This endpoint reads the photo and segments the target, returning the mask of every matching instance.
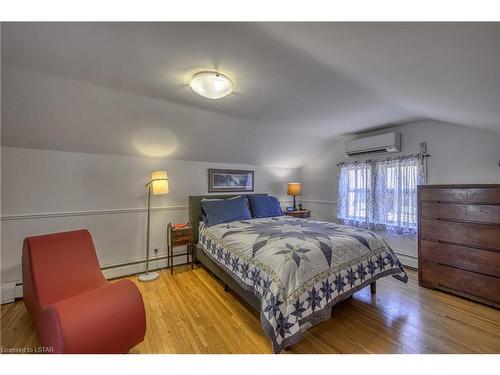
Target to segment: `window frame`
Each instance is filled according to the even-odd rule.
[[[349,225],[390,232],[415,235],[417,231],[418,223],[417,211],[418,207],[417,195],[418,185],[425,182],[425,168],[423,164],[423,154],[419,154],[383,159],[367,160],[350,163],[340,163],[338,186],[339,193],[344,193],[345,197],[339,196],[337,204],[337,218]],[[355,206],[356,197],[363,197],[365,201],[364,209]],[[388,196],[397,197],[397,193],[402,193],[403,197],[399,202],[390,205],[386,203],[395,201]],[[369,174],[361,179],[355,178],[359,172]],[[349,175],[354,173],[354,179]]]

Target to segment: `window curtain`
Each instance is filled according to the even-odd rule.
[[[347,163],[341,163],[340,168],[338,183],[337,212],[337,217],[342,224],[359,227],[367,229],[374,229],[370,223],[373,223],[374,203],[374,187],[372,183],[373,168],[374,164],[369,160],[366,161]]]
[[[338,192],[337,203],[337,217],[340,223],[367,229],[407,235],[415,235],[417,230],[417,186],[425,182],[424,158],[421,154],[393,157],[385,159],[348,162],[339,164]]]

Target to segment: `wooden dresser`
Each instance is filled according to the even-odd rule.
[[[424,287],[438,289],[496,307],[500,309],[500,184],[496,185],[426,185],[418,187],[419,214],[418,237],[419,285]]]

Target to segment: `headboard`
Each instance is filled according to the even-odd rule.
[[[190,196],[188,197],[189,213],[189,220],[193,226],[194,242],[195,244],[198,243],[198,238],[199,228],[198,228],[201,217],[201,200],[205,198],[208,199],[224,199],[233,197],[237,196],[260,195],[267,195],[267,193],[262,194],[241,194],[219,195],[214,195]]]

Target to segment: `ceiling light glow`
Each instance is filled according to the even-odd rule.
[[[233,85],[231,80],[225,75],[221,73],[217,72],[201,72],[194,75],[191,79],[189,85],[196,93],[204,97],[211,99],[219,99],[224,97],[230,94],[233,90]]]

